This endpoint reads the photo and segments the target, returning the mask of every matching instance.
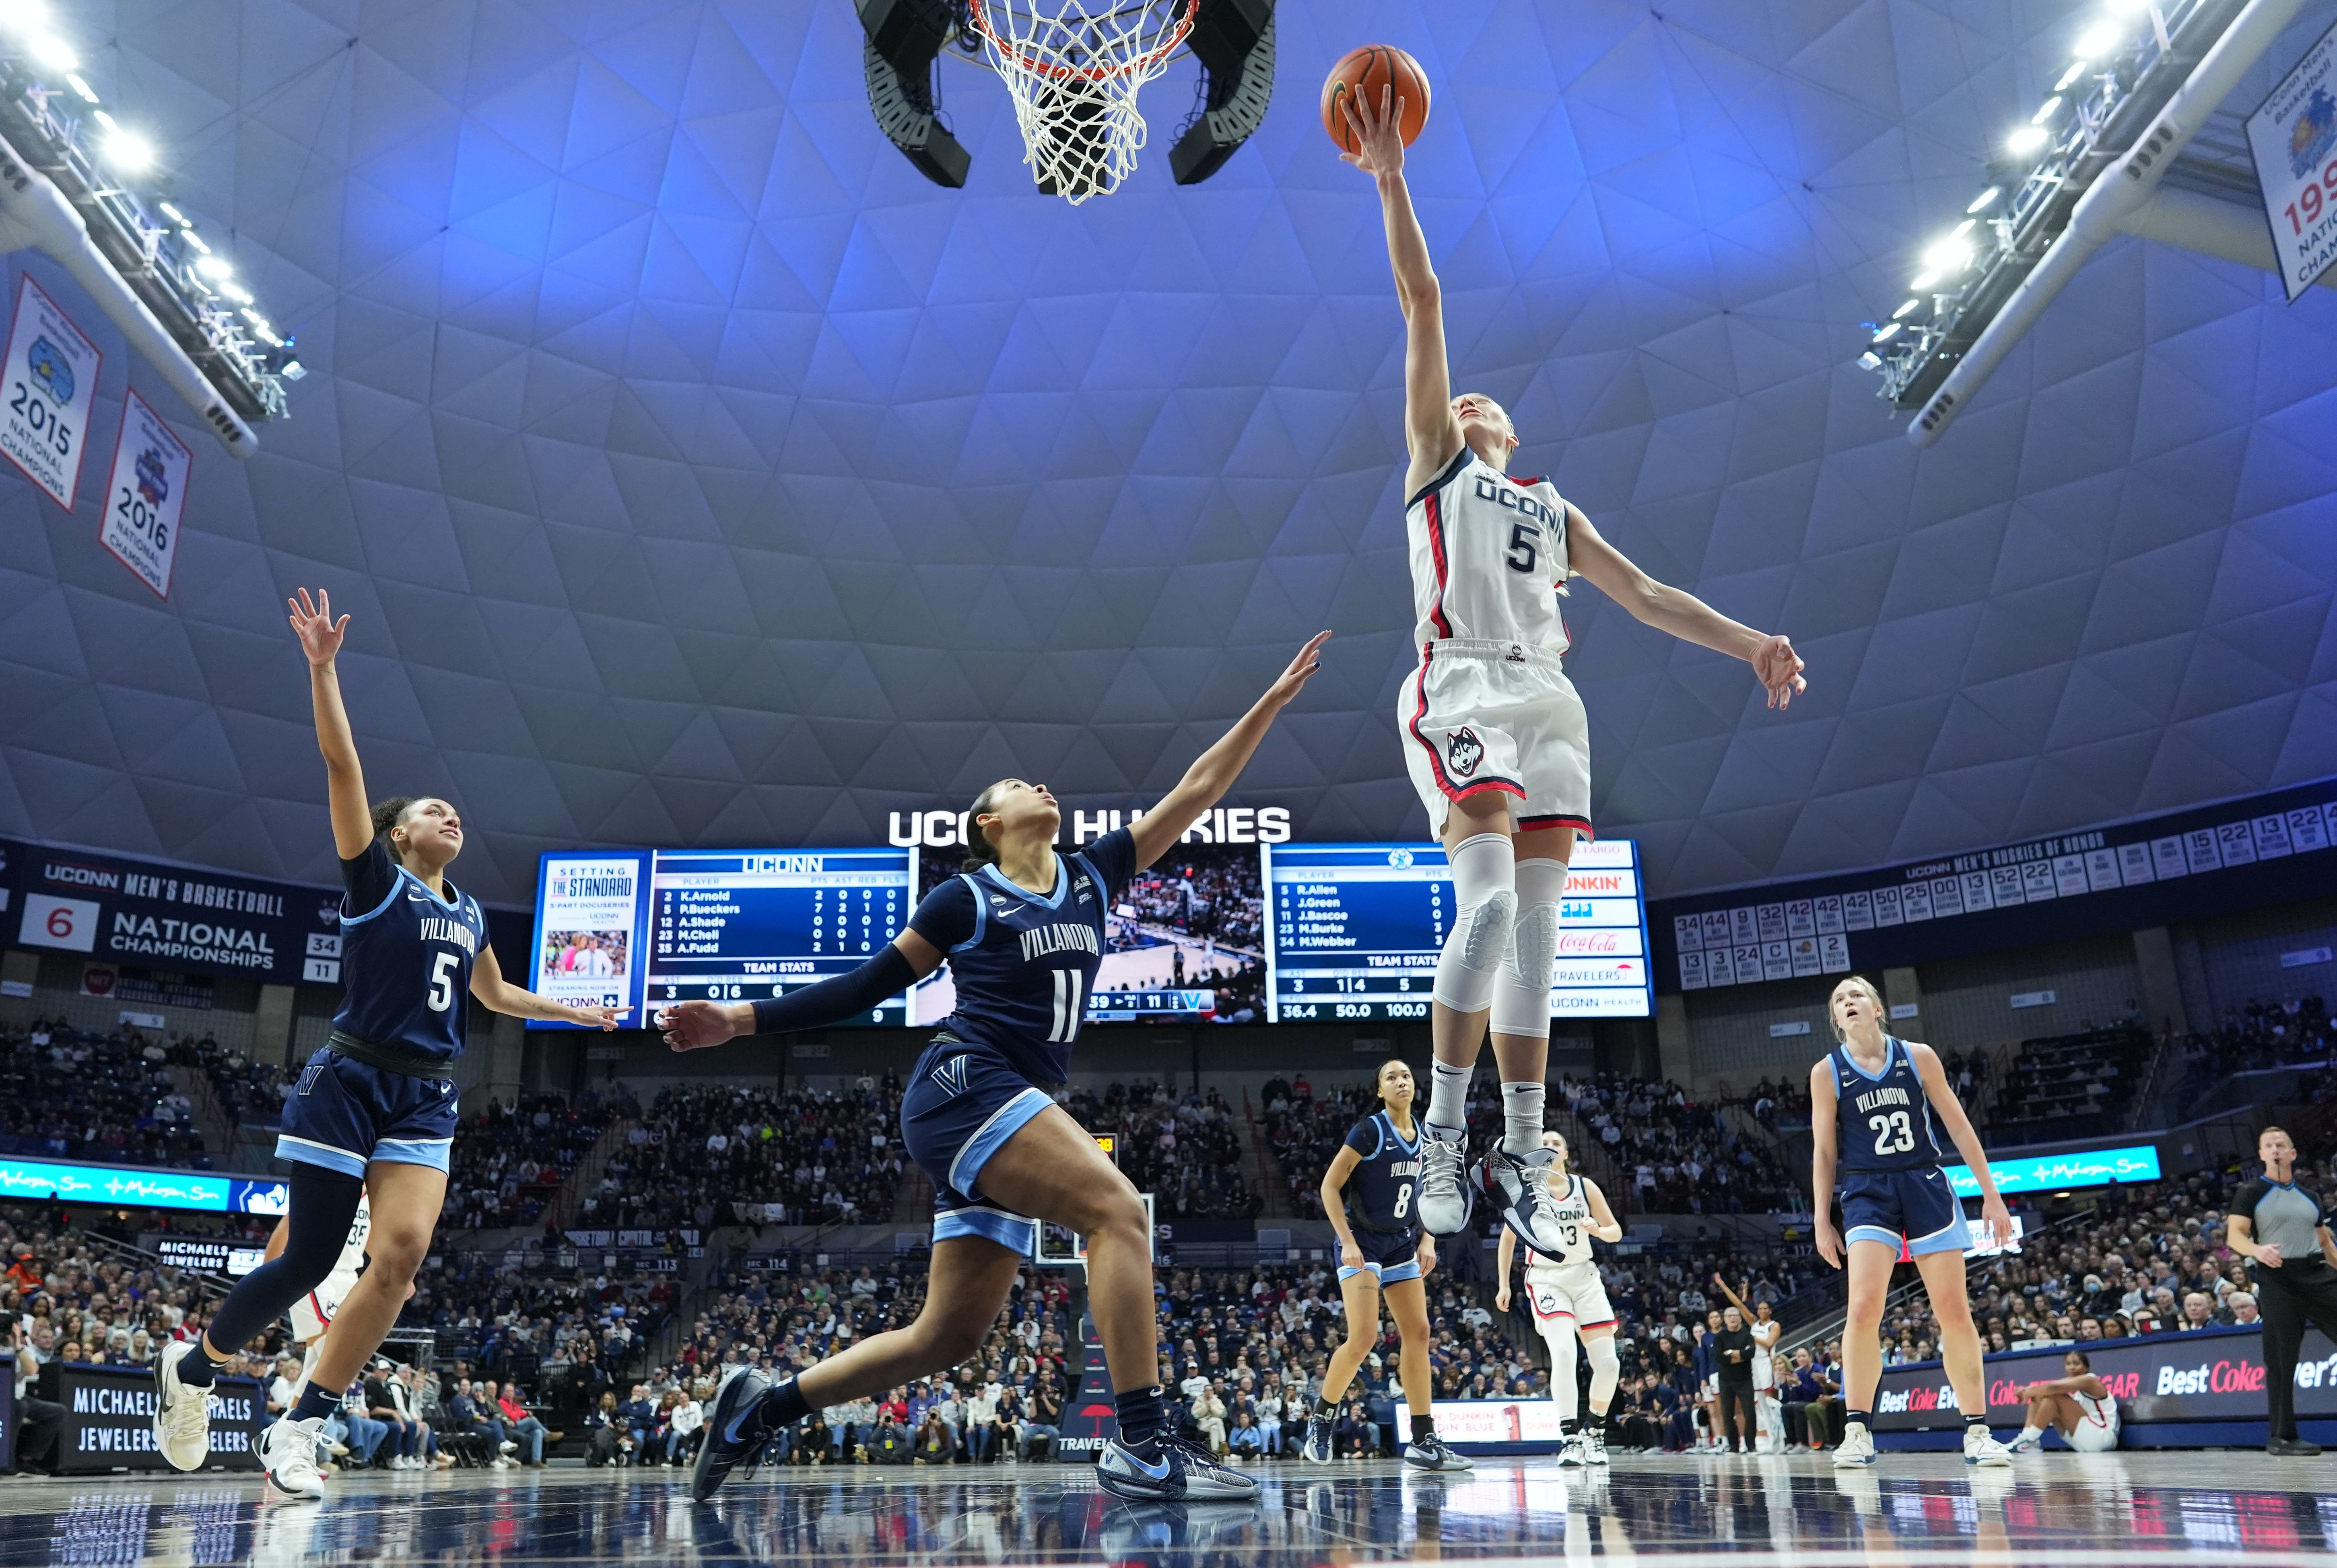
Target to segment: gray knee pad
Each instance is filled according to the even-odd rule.
[[[1492,995],[1491,1027],[1493,1033],[1547,1039],[1550,1030],[1550,985],[1560,937],[1560,911],[1556,903],[1537,903],[1523,911],[1517,920]]]
[[[1433,989],[1433,999],[1458,1011],[1472,1013],[1485,1008],[1492,999],[1498,976],[1509,949],[1517,907],[1515,892],[1504,889],[1488,894],[1482,901],[1461,912],[1440,954]]]

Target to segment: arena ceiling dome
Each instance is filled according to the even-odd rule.
[[[457,879],[491,901],[527,902],[538,851],[562,845],[882,843],[891,812],[954,803],[1012,772],[1089,805],[1154,799],[1318,626],[1336,630],[1326,669],[1258,756],[1240,798],[1290,806],[1304,837],[1419,835],[1393,717],[1412,621],[1401,517],[1400,333],[1370,185],[1335,160],[1315,117],[1314,83],[1354,43],[1396,42],[1427,66],[1437,102],[1411,173],[1448,297],[1456,384],[1502,398],[1525,437],[1516,472],[1547,473],[1648,570],[1797,641],[1813,684],[1786,715],[1766,712],[1745,667],[1650,634],[1586,587],[1569,601],[1603,830],[1643,842],[1656,892],[1676,892],[1981,845],[2337,774],[2332,299],[2286,306],[2273,277],[2130,239],[2107,249],[1935,449],[1917,453],[1853,362],[1931,238],[1984,182],[1989,149],[2048,93],[2092,5],[2074,0],[1686,0],[1444,5],[1282,0],[1277,101],[1265,128],[1206,186],[1173,186],[1166,150],[1191,91],[1188,63],[1148,91],[1154,142],[1122,191],[1074,208],[1032,191],[1006,94],[979,69],[946,64],[944,106],[974,161],[964,190],[931,186],[877,132],[863,94],[860,28],[846,1],[58,3],[90,82],[160,146],[174,200],[225,246],[310,372],[249,463],[232,461],[132,367],[198,452],[172,597],[160,600],[97,546],[93,480],[72,520],[13,475],[0,484],[0,832],[313,881],[334,875],[303,670],[282,611],[295,585],[324,586],[356,619],[342,674],[373,790],[445,794],[474,829]],[[28,265],[109,350],[97,430],[118,419],[123,345],[54,267]],[[2250,109],[2311,34],[2288,37],[2226,106]]]

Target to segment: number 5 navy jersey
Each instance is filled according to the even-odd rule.
[[[1046,895],[1032,892],[1006,877],[993,862],[945,882],[926,896],[910,920],[910,928],[946,953],[955,991],[954,1009],[942,1027],[950,1036],[993,1049],[1030,1082],[1060,1083],[1068,1079],[1070,1058],[1105,949],[1106,918],[1113,901],[1136,872],[1133,836],[1120,828],[1054,862],[1054,885]]]
[[[352,892],[342,900],[342,982],[346,995],[333,1023],[337,1029],[373,1044],[450,1061],[464,1049],[469,991],[475,955],[487,940],[487,922],[478,903],[448,882],[445,900],[396,862],[384,840],[376,838],[360,858],[344,864]],[[389,890],[367,907],[357,908],[357,889],[374,890]]]
[[[1398,1133],[1386,1111],[1378,1112],[1355,1125],[1344,1142],[1362,1157],[1349,1177],[1344,1193],[1350,1222],[1354,1228],[1377,1232],[1413,1232],[1418,1229],[1415,1198],[1421,1169],[1420,1128],[1408,1142]]]
[[[1941,1142],[1935,1129],[1925,1088],[1909,1047],[1896,1037],[1886,1037],[1886,1062],[1880,1074],[1870,1074],[1851,1058],[1844,1046],[1828,1053],[1837,1095],[1837,1164],[1842,1173],[1901,1171],[1937,1166],[1941,1163]]]

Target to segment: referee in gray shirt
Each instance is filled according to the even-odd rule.
[[[2318,1197],[2296,1185],[2291,1178],[2297,1150],[2286,1131],[2273,1125],[2260,1134],[2259,1156],[2264,1167],[2263,1175],[2234,1196],[2227,1220],[2226,1240],[2233,1251],[2254,1261],[2262,1318],[2269,1423],[2268,1452],[2277,1456],[2308,1456],[2320,1454],[2320,1446],[2299,1439],[2294,1413],[2294,1376],[2302,1339],[2308,1320],[2337,1340],[2337,1250]]]

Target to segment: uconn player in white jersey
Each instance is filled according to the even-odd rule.
[[[2107,1385],[2091,1370],[2089,1359],[2081,1349],[2070,1349],[2064,1356],[2065,1377],[2029,1384],[2017,1391],[2029,1407],[2023,1429],[2009,1446],[2014,1452],[2030,1452],[2041,1448],[2043,1431],[2053,1428],[2074,1452],[2093,1453],[2115,1451],[2119,1444],[2120,1415],[2117,1398]]]
[[[1101,956],[1106,915],[1129,878],[1168,851],[1235,781],[1277,715],[1316,670],[1325,632],[1306,644],[1273,686],[1147,815],[1066,855],[1055,852],[1061,812],[1044,786],[1010,778],[984,789],[969,813],[967,871],[925,896],[900,937],[859,969],[779,998],[750,1004],[680,1003],[661,1015],[674,1049],[702,1048],[746,1033],[778,1034],[835,1022],[876,1005],[950,961],[957,1006],[912,1073],[901,1108],[904,1145],[937,1188],[926,1303],[910,1327],[874,1336],[809,1368],[774,1383],[749,1368],[727,1378],[709,1410],[691,1487],[701,1501],[771,1438],[814,1411],[940,1372],[973,1355],[1005,1305],[1039,1220],[1064,1225],[1087,1239],[1090,1304],[1115,1390],[1119,1432],[1097,1461],[1099,1483],[1119,1495],[1145,1499],[1238,1500],[1256,1496],[1257,1485],[1185,1441],[1168,1418],[1158,1378],[1158,1331],[1146,1213],[1131,1183],[1040,1085],[1062,1083]]]
[[[1452,394],[1438,281],[1404,182],[1400,108],[1385,94],[1378,105],[1348,102],[1358,152],[1342,157],[1376,179],[1406,336],[1406,515],[1415,601],[1418,666],[1403,686],[1397,716],[1409,771],[1452,868],[1456,916],[1437,966],[1432,1008],[1434,1055],[1420,1216],[1432,1234],[1453,1235],[1466,1225],[1472,1199],[1463,1181],[1466,1086],[1489,1027],[1502,1086],[1505,1135],[1476,1173],[1476,1186],[1498,1199],[1508,1222],[1540,1251],[1558,1250],[1538,1213],[1549,1168],[1540,1150],[1551,980],[1567,866],[1577,837],[1591,833],[1587,732],[1583,708],[1560,663],[1569,639],[1557,600],[1571,578],[1583,577],[1647,625],[1751,663],[1775,708],[1803,688],[1802,666],[1784,635],[1765,635],[1722,616],[1690,594],[1656,583],[1614,549],[1547,480],[1511,478],[1506,466],[1518,438],[1503,408],[1483,394]]]
[[[1814,1244],[1827,1264],[1843,1267],[1843,1242],[1829,1214],[1838,1184],[1847,1240],[1848,1303],[1843,1337],[1844,1435],[1833,1462],[1841,1467],[1874,1463],[1870,1415],[1882,1368],[1881,1320],[1892,1273],[1904,1244],[1921,1277],[1939,1329],[1942,1364],[1965,1418],[1964,1456],[1970,1465],[2009,1466],[2009,1450],[1989,1433],[1981,1343],[1970,1314],[1963,1256],[1971,1241],[1961,1205],[1941,1169],[1941,1128],[1982,1189],[1982,1222],[1999,1238],[2012,1235],[2010,1215],[1994,1183],[1986,1154],[1931,1047],[1885,1036],[1883,998],[1865,978],[1851,975],[1834,988],[1829,1008],[1838,1046],[1811,1070]]]
[[[1590,1248],[1593,1238],[1613,1243],[1625,1234],[1596,1183],[1567,1171],[1568,1144],[1555,1130],[1544,1132],[1541,1142],[1553,1154],[1546,1222],[1560,1248],[1554,1254],[1529,1249],[1524,1280],[1533,1320],[1551,1355],[1551,1387],[1563,1439],[1560,1466],[1608,1465],[1604,1422],[1619,1381],[1619,1359],[1614,1344],[1616,1320]],[[1513,1231],[1503,1229],[1498,1251],[1496,1309],[1510,1310],[1511,1272],[1517,1242]],[[1579,1420],[1575,1349],[1578,1339],[1590,1365],[1589,1420]]]
[[[326,765],[329,819],[346,886],[341,904],[343,1001],[328,1044],[311,1056],[287,1102],[276,1155],[292,1165],[281,1251],[235,1285],[199,1340],[168,1346],[158,1362],[157,1447],[175,1468],[192,1471],[209,1460],[208,1392],[225,1362],[332,1273],[348,1242],[360,1201],[369,1201],[368,1266],[347,1293],[298,1404],[263,1435],[259,1454],[269,1482],[283,1495],[319,1499],[325,1491],[313,1457],[323,1422],[394,1322],[425,1252],[444,1201],[458,1102],[451,1066],[464,1046],[469,998],[500,1013],[614,1028],[615,1010],[580,1008],[536,996],[502,979],[480,906],[449,881],[445,872],[463,846],[460,815],[445,799],[397,797],[370,807],[335,667],[349,618],[333,618],[328,595],[290,599],[290,621],[308,661],[315,725]]]

